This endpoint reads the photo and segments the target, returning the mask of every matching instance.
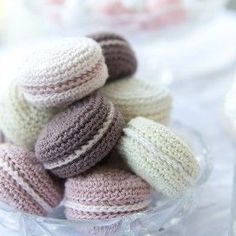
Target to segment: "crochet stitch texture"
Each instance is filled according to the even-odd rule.
[[[133,75],[136,71],[137,67],[137,60],[135,54],[128,41],[121,36],[117,34],[109,32],[99,32],[92,34],[88,35],[88,37],[90,37],[99,43],[102,49],[103,55],[104,55],[106,64],[107,64],[109,75],[108,81],[111,81]]]
[[[50,44],[40,48],[36,51],[32,53],[26,61],[19,75],[19,81],[23,88],[25,98],[31,103],[39,107],[56,107],[69,104],[86,96],[104,85],[108,76],[107,67],[100,47],[94,40],[87,38],[68,38],[54,42]]]
[[[142,116],[161,123],[167,124],[169,120],[172,106],[172,98],[169,91],[163,87],[159,87],[149,84],[137,79],[130,78],[113,82],[108,84],[101,89],[101,93],[113,102],[114,105],[120,110],[123,115],[126,122],[138,116]]]
[[[170,197],[174,197],[182,193],[187,187],[193,185],[197,178],[199,173],[199,167],[191,150],[185,142],[179,137],[166,127],[153,121],[140,117],[131,120],[128,124],[127,127],[123,129],[124,134],[120,140],[118,147],[119,152],[127,164],[134,172],[145,180],[157,190]]]
[[[67,180],[65,187],[65,214],[68,219],[106,219],[125,215],[145,210],[148,206],[150,202],[150,188],[148,184],[139,177],[129,172],[104,166],[98,166],[79,176]]]
[[[55,109],[37,108],[26,101],[23,95],[21,88],[14,83],[12,83],[7,90],[2,99],[0,103],[0,128],[4,135],[7,140],[16,144],[27,148],[33,151],[34,146],[39,134],[42,129],[56,113],[58,111]]]
[[[36,163],[34,154],[30,152],[23,148],[18,147],[8,144],[1,144],[0,147],[0,200],[21,211],[28,213],[39,215],[45,215],[50,212],[52,208],[58,205],[62,198],[62,190],[58,184],[46,173],[42,166]]]
[[[123,124],[123,116],[114,107],[112,103],[98,93],[95,93],[72,105],[66,110],[55,117],[42,132],[36,144],[36,155],[38,160],[43,163],[45,168],[49,170],[56,175],[62,178],[72,177],[81,173],[93,166],[107,155],[115,145],[121,135]]]

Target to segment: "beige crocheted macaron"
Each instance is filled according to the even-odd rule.
[[[11,142],[20,146],[26,147],[28,149],[33,150],[36,141],[40,132],[44,127],[59,110],[54,108],[38,108],[27,102],[20,87],[15,83],[11,83],[2,97],[0,103],[0,128],[4,135],[5,139]]]
[[[123,115],[126,122],[138,116],[142,116],[161,123],[166,124],[168,123],[170,116],[172,104],[172,100],[170,92],[166,88],[148,83],[142,81],[134,78],[125,79],[116,81],[108,84],[101,89],[101,93],[110,99],[116,107],[120,110]]]
[[[189,146],[179,137],[168,128],[155,122],[141,117],[139,117],[131,120],[123,131],[124,133],[118,146],[118,150],[121,155],[132,171],[139,175],[157,190],[168,196],[173,197],[177,196],[184,192],[186,188],[194,184],[197,179],[199,172],[199,166]]]

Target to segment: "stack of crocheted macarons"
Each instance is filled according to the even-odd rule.
[[[105,219],[123,216],[134,213],[147,210],[151,202],[151,188],[169,198],[177,197],[195,182],[198,176],[199,167],[190,148],[185,142],[166,126],[170,118],[172,101],[170,93],[166,88],[148,83],[147,81],[134,78],[137,67],[137,60],[134,52],[128,41],[121,36],[113,33],[95,33],[85,37],[69,38],[58,40],[46,45],[42,45],[30,54],[23,62],[17,77],[7,89],[0,102],[0,128],[1,132],[0,157],[0,200],[19,210],[29,213],[40,215],[46,215],[54,208],[61,203],[65,206],[65,216],[69,219]]]

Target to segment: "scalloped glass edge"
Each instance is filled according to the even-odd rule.
[[[3,228],[11,232],[18,233],[15,235],[42,235],[46,236],[83,235],[123,235],[121,236],[130,235],[155,235],[159,232],[163,232],[170,227],[177,224],[181,220],[182,220],[194,210],[198,203],[198,192],[203,184],[206,182],[211,172],[212,164],[208,149],[202,136],[195,130],[175,120],[170,126],[173,130],[189,143],[200,166],[200,174],[195,186],[190,188],[182,195],[176,199],[168,199],[153,191],[153,199],[152,204],[148,210],[140,213],[133,214],[128,216],[106,220],[84,220],[72,221],[63,219],[37,216],[15,211],[8,206],[2,203],[0,205],[0,229]],[[61,212],[64,207],[59,207],[55,212]]]

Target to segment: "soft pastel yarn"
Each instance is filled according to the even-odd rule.
[[[98,32],[88,35],[88,36],[98,42],[102,49],[103,55],[104,55],[106,64],[107,64],[109,75],[108,81],[110,81],[123,78],[129,76],[133,75],[136,71],[137,67],[137,60],[135,54],[128,41],[120,35],[110,32]]]
[[[130,78],[113,82],[108,84],[101,89],[101,93],[112,101],[115,106],[120,110],[123,115],[126,122],[138,116],[145,117],[165,124],[168,123],[170,116],[172,104],[172,98],[170,92],[165,88],[160,86],[156,86],[150,83],[147,83],[137,79]]]
[[[188,187],[193,185],[197,178],[199,173],[199,166],[197,161],[196,161],[192,152],[188,145],[179,137],[168,128],[155,122],[141,117],[139,117],[132,120],[128,123],[127,127],[123,130],[124,134],[120,140],[118,147],[119,152],[127,164],[136,174],[140,176],[156,189],[160,191],[167,196],[174,197],[182,193]]]
[[[19,81],[23,88],[25,98],[31,103],[39,107],[56,107],[69,104],[82,98],[104,85],[108,76],[107,67],[105,63],[101,48],[93,39],[78,37],[76,38],[67,38],[53,42],[34,51],[28,58],[18,76]]]
[[[112,103],[98,93],[94,93],[93,95],[89,96],[70,106],[63,112],[58,114],[45,128],[40,135],[36,144],[36,155],[38,160],[43,163],[45,168],[49,170],[56,175],[62,178],[68,178],[80,174],[93,166],[105,157],[111,150],[114,147],[121,135],[123,124],[123,117],[115,108]]]
[[[14,146],[9,144],[1,144],[0,147],[0,200],[21,211],[28,213],[39,215],[45,215],[58,205],[62,198],[62,190],[60,185],[53,179],[48,175],[40,164],[36,163],[34,154],[23,148]]]
[[[104,166],[99,166],[88,171],[76,177],[67,180],[65,186],[65,197],[64,201],[65,209],[65,214],[68,219],[107,219],[126,215],[145,210],[148,206],[150,202],[150,188],[148,184],[139,177],[129,172]]]
[[[5,93],[0,102],[0,127],[6,139],[11,142],[20,146],[26,147],[32,151],[39,134],[42,129],[49,121],[53,117],[57,111],[56,109],[37,108],[26,101],[23,94],[21,89],[16,83],[12,83],[8,88]]]

